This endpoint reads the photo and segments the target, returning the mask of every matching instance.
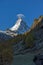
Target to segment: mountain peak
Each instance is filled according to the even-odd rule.
[[[24,15],[20,14],[16,15],[18,16],[18,20],[17,20],[15,25],[10,28],[11,31],[16,33],[19,34],[23,33],[27,31],[28,31],[29,28],[25,21],[24,21],[22,17],[24,17]]]

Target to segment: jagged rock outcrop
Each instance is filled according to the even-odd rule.
[[[43,47],[43,16],[40,16],[38,20],[34,22],[36,23],[34,25],[33,23],[32,30],[35,37],[36,38],[34,43],[37,45],[37,47],[37,49],[39,45],[41,47]]]

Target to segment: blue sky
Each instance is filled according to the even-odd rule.
[[[41,15],[43,15],[43,0],[0,0],[0,30],[6,30],[6,29],[11,27],[15,24],[17,17],[16,15],[19,14],[24,14],[25,15],[25,19],[29,27],[30,26],[31,26],[35,18],[37,18]]]

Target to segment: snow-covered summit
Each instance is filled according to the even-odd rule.
[[[16,24],[9,29],[10,30],[16,33],[20,34],[25,32],[29,30],[29,28],[26,23],[23,19],[21,14],[18,15],[18,21],[17,19]]]
[[[13,31],[14,31],[18,30],[19,27],[22,20],[22,19],[19,18],[14,26],[9,29]]]
[[[18,20],[17,20],[15,25],[8,29],[4,31],[1,31],[0,29],[0,39],[8,39],[18,35],[18,34],[22,34],[27,31],[28,31],[29,27],[27,26],[26,21],[25,23],[22,17],[25,17],[21,14],[18,14],[20,15],[16,15],[18,16]]]

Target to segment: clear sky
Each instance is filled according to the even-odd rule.
[[[17,18],[16,15],[19,14],[24,14],[25,15],[25,19],[29,27],[30,26],[31,26],[35,18],[37,18],[41,15],[43,15],[43,0],[0,0],[0,30],[4,30],[11,27],[15,24]]]

